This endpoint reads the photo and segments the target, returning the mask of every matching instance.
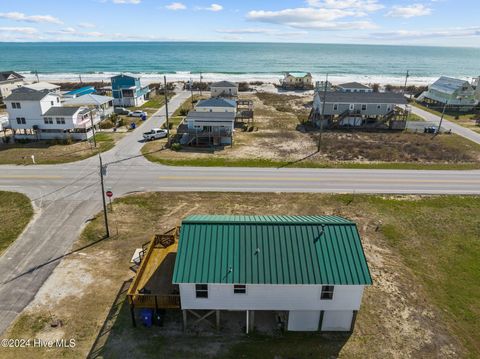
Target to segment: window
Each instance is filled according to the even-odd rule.
[[[195,287],[196,294],[196,298],[208,298],[208,285],[206,284],[196,284]]]
[[[56,123],[59,124],[65,124],[65,119],[63,118],[56,118]]]
[[[338,104],[334,104],[333,108],[335,112],[337,109],[338,111]]]
[[[234,285],[234,294],[246,294],[246,285]]]
[[[12,102],[12,109],[21,109],[21,104],[17,102]]]
[[[26,122],[25,118],[21,117],[18,117],[16,118],[17,124],[26,124]]]
[[[362,104],[362,111],[366,111],[367,109],[367,105],[366,104]]]
[[[355,104],[350,104],[349,106],[349,110],[352,111],[354,110]]]
[[[377,106],[377,109],[381,109],[381,105],[379,103]]]
[[[54,101],[51,101],[51,106],[54,106]]]
[[[333,299],[334,287],[335,286],[322,286],[321,296],[321,300],[331,300]]]
[[[60,102],[59,99],[59,97],[56,98],[58,104]]]

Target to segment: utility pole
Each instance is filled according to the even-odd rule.
[[[409,76],[409,70],[407,70],[406,77],[405,76],[404,93],[404,97],[405,97],[407,90],[407,83]],[[408,120],[408,116],[407,109],[408,103],[405,107],[404,116],[404,120],[406,121]]]
[[[193,85],[192,78],[190,78],[190,85],[191,95],[191,99],[192,109],[194,105],[193,87]]]
[[[322,108],[320,124],[320,131],[318,139],[317,148],[317,152],[320,152],[321,150],[322,135],[323,129],[323,123],[325,116],[324,114],[325,108],[326,97],[328,80],[328,73],[327,73],[325,82],[324,87],[323,93]]]
[[[35,74],[37,81],[37,83],[40,82],[39,79],[38,72],[39,71],[35,70]]]
[[[95,149],[97,146],[95,135],[95,131],[93,119],[93,109],[91,109],[89,114],[90,118],[91,125],[93,138],[94,144]]]
[[[164,76],[164,88],[165,102],[166,118],[167,136],[167,142],[168,144],[170,134],[169,121],[168,108],[168,104],[167,85],[166,76]]]
[[[201,71],[200,74],[200,83],[199,87],[200,91],[200,96],[202,96],[202,81],[203,77]]]
[[[104,179],[104,170],[106,170],[106,165],[104,169],[101,156],[99,153],[100,169],[101,189],[102,200],[103,204],[104,217],[106,232],[106,238],[109,238],[110,236],[108,223],[107,210],[106,202],[105,198]]]

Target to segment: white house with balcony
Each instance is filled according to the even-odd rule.
[[[357,312],[360,308],[365,287],[371,285],[372,281],[358,230],[355,223],[337,216],[263,216],[193,215],[184,219],[181,226],[172,283],[179,286],[181,308],[184,314],[184,326],[188,325],[187,313],[207,310],[207,314],[216,313],[218,326],[223,311],[235,311],[244,313],[246,332],[255,327],[255,313],[269,313],[285,319],[284,327],[290,331],[352,331]]]
[[[426,103],[428,105],[444,107],[445,106],[458,109],[460,111],[468,111],[474,108],[479,103],[480,97],[480,90],[476,84],[465,80],[443,76],[428,87],[428,90],[422,93],[417,99],[417,101]]]
[[[95,109],[98,114],[102,120],[108,117],[113,114],[114,110],[113,101],[113,97],[96,95],[97,94],[88,94],[65,100],[63,105],[67,107],[86,107]]]
[[[24,87],[13,91],[5,100],[9,117],[9,123],[10,127],[13,131],[15,139],[41,140],[58,139],[65,139],[70,138],[76,140],[83,140],[89,138],[92,134],[90,116],[93,116],[93,124],[97,124],[100,120],[95,111],[84,107],[64,107],[59,94],[50,92],[48,90],[38,91]]]

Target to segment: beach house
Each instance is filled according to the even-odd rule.
[[[25,87],[32,90],[41,91],[48,91],[52,93],[55,93],[60,94],[60,88],[62,88],[58,85],[47,82],[35,82],[37,83],[25,84],[24,87]]]
[[[300,90],[304,90],[313,89],[313,78],[311,73],[305,72],[289,72],[285,73],[284,77],[281,83],[284,89]]]
[[[310,116],[310,120],[318,126],[322,124],[324,128],[336,126],[360,127],[371,125],[375,127],[383,125],[393,128],[398,129],[405,125],[404,120],[397,120],[397,116],[400,111],[397,106],[406,105],[407,101],[402,94],[387,92],[389,93],[361,92],[342,92],[338,91],[325,93],[317,89],[314,94],[313,107]]]
[[[51,92],[47,90],[37,91],[26,87],[22,87],[13,91],[5,100],[9,117],[9,124],[15,139],[38,140],[63,139],[84,140],[92,136],[91,123],[97,124],[100,120],[95,111],[85,107],[64,107],[61,101],[61,96],[57,93]]]
[[[0,74],[0,105],[4,103],[4,98],[8,97],[11,94],[12,90],[23,86],[24,82],[24,77],[21,75],[13,71],[2,71]]]
[[[188,315],[198,322],[212,316],[216,317],[217,329],[230,320],[232,313],[240,314],[241,325],[247,333],[255,328],[258,318],[270,318],[271,325],[277,329],[279,323],[283,329],[291,331],[352,331],[361,302],[364,290],[372,281],[359,233],[355,223],[337,216],[268,216],[192,215],[183,219],[178,233],[170,237],[158,236],[152,241],[128,293],[133,317],[135,321],[135,308],[180,308],[183,312],[184,329],[189,326]]]
[[[480,97],[480,91],[474,82],[472,85],[469,81],[443,76],[428,87],[428,90],[422,93],[417,99],[417,101],[422,102],[429,106],[441,108],[446,105],[449,109],[454,109],[458,111],[470,111],[479,103]]]
[[[236,83],[228,81],[218,81],[220,82],[215,82],[210,85],[211,98],[212,97],[234,97],[238,96],[238,86]]]
[[[346,83],[340,84],[336,86],[338,91],[343,92],[373,92],[373,89],[368,86],[362,84],[357,82],[350,82]]]
[[[66,100],[65,99],[64,106],[69,107],[74,107],[78,106],[83,107],[94,108],[102,120],[113,114],[114,110],[113,103],[114,97],[96,95],[96,94],[91,93]]]
[[[145,103],[149,96],[150,91],[149,86],[142,85],[140,78],[121,74],[111,78],[113,100],[114,106],[123,106],[125,107],[140,106]]]

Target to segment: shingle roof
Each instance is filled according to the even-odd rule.
[[[72,105],[84,105],[88,106],[90,105],[97,106],[113,101],[112,97],[96,95],[94,94],[89,94],[71,99],[66,100],[64,104],[69,106]]]
[[[430,86],[430,89],[433,89],[437,91],[446,93],[451,95],[452,94],[459,89],[460,89],[465,85],[469,85],[468,81],[442,76]]]
[[[180,237],[173,278],[173,283],[262,284],[290,284],[370,285],[372,281],[356,224],[337,216],[196,216],[185,217],[180,230]]]
[[[236,106],[236,102],[237,101],[228,99],[220,98],[209,98],[211,99],[202,100],[197,103],[196,107],[228,107],[235,108]]]
[[[237,84],[229,81],[218,81],[220,82],[215,82],[210,85],[210,87],[237,87]]]
[[[52,107],[44,113],[43,116],[72,116],[81,108],[79,107]]]
[[[4,71],[0,72],[0,82],[12,80],[8,78],[13,75],[14,77],[16,77],[14,78],[20,80],[25,78],[21,75],[13,71]]]
[[[363,104],[373,103],[376,104],[406,104],[407,102],[404,96],[401,94],[389,92],[385,93],[367,92],[327,92],[325,96],[326,103],[345,103],[352,104],[350,103]],[[323,92],[319,93],[320,99],[322,101],[324,96]]]
[[[370,89],[370,87],[360,83],[356,82],[347,82],[349,83],[345,83],[338,85],[338,87],[345,88],[362,89]]]
[[[11,94],[4,99],[7,101],[39,101],[49,94],[49,91],[39,91],[24,87],[23,87],[16,89],[12,90]]]

